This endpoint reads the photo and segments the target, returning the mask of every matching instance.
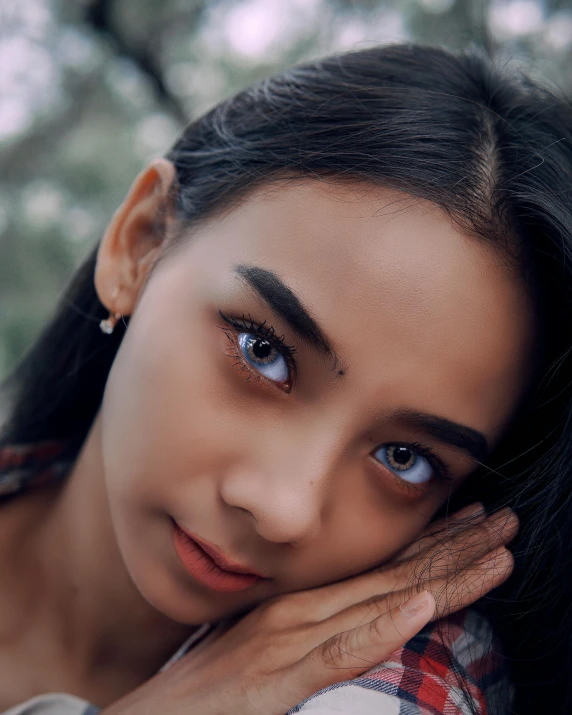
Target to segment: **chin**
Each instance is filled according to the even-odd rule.
[[[163,588],[158,588],[156,583],[152,583],[146,590],[136,584],[141,594],[152,607],[169,619],[181,624],[199,626],[205,623],[214,623],[249,611],[265,599],[261,598],[252,600],[246,604],[244,595],[203,593],[195,592],[188,587],[163,584]]]
[[[260,597],[256,599],[243,593],[217,593],[188,579],[185,573],[179,573],[179,569],[156,558],[152,558],[149,553],[144,554],[138,553],[125,554],[125,562],[131,581],[143,599],[156,611],[168,619],[183,625],[196,626],[219,621],[242,611],[249,610],[264,599]]]

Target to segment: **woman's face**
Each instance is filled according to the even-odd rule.
[[[217,619],[252,606],[274,594],[313,587],[364,571],[388,559],[412,540],[497,442],[528,380],[533,311],[521,282],[495,250],[462,233],[436,205],[379,186],[359,189],[305,179],[276,188],[256,191],[239,207],[205,224],[159,265],[137,300],[107,385],[100,415],[102,462],[114,529],[125,566],[138,589],[153,606],[175,620],[191,624]],[[174,545],[174,523],[225,551],[227,555],[268,577],[243,591],[223,592],[211,589],[187,572]],[[138,260],[150,244],[129,216],[151,194],[143,192],[124,208],[122,228],[108,231],[100,249],[96,285],[126,283],[125,262]]]

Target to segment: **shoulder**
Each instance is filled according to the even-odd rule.
[[[422,715],[498,715],[506,713],[506,704],[510,699],[510,690],[498,644],[487,620],[473,609],[467,609],[425,627],[418,635],[397,651],[386,661],[375,666],[357,678],[325,688],[296,706],[287,714],[299,712],[315,715],[344,712],[348,715]]]
[[[28,444],[0,444],[0,498],[15,495],[30,487],[53,483],[65,477],[72,465],[76,455],[70,447],[70,443],[63,440],[47,440]]]

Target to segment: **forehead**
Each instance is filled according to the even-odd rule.
[[[384,187],[329,184],[313,180],[303,180],[255,192],[242,205],[200,229],[207,240],[199,241],[202,266],[229,276],[234,263],[248,263],[274,271],[299,295],[348,365],[348,381],[381,403],[410,404],[488,431],[492,437],[508,415],[526,380],[533,329],[532,307],[521,280],[494,247],[464,233],[437,205]]]

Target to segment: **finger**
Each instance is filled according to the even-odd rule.
[[[372,598],[349,607],[316,626],[316,638],[324,639],[328,633],[344,631],[358,626],[398,606],[419,591],[429,590],[433,595],[436,605],[434,618],[440,618],[470,605],[505,581],[512,571],[514,565],[512,555],[507,549],[502,547],[460,571],[452,572],[448,578],[440,578],[418,584],[411,584],[408,588]]]
[[[430,587],[437,603],[436,618],[441,618],[471,605],[508,579],[514,568],[514,558],[510,551],[503,547],[499,547],[495,551],[473,564],[462,572],[449,579],[441,580],[441,586],[436,588]]]
[[[511,553],[505,547],[499,547],[495,551],[472,563],[464,569],[451,573],[449,578],[438,578],[419,585],[412,585],[401,592],[397,592],[387,595],[385,608],[392,608],[415,591],[423,588],[431,591],[435,598],[436,603],[435,618],[441,618],[472,604],[505,581],[510,575],[514,566],[514,561]]]
[[[448,515],[432,523],[428,524],[418,539],[417,539],[396,556],[396,560],[405,560],[411,557],[417,556],[425,551],[435,545],[435,541],[453,530],[461,530],[465,527],[476,526],[485,522],[488,518],[483,505],[478,502],[466,507],[451,515]]]
[[[393,652],[401,647],[424,627],[433,616],[435,605],[432,595],[428,592],[422,592],[371,621],[349,630],[337,633],[317,645],[291,669],[287,676],[291,683],[297,681],[305,691],[310,694],[328,685],[354,678],[379,663],[387,659]]]
[[[483,522],[476,525],[459,522],[434,538],[433,545],[426,548],[420,555],[403,558],[392,567],[399,576],[398,587],[404,587],[405,582],[416,576],[417,580],[432,579],[451,572],[451,568],[462,569],[491,552],[500,546],[508,543],[515,537],[519,527],[518,516],[510,509],[506,508],[494,514]]]
[[[445,578],[452,573],[463,569],[512,539],[518,529],[518,520],[514,512],[507,510],[508,514],[502,511],[470,530],[451,531],[448,538],[444,534],[437,543],[434,539],[431,548],[427,548],[416,560],[412,558],[392,564],[381,570],[377,569],[336,583],[302,592],[299,596],[301,608],[309,620],[316,622],[326,619],[358,603],[393,592],[402,590],[413,584],[418,584],[421,589],[424,583],[434,579]]]

